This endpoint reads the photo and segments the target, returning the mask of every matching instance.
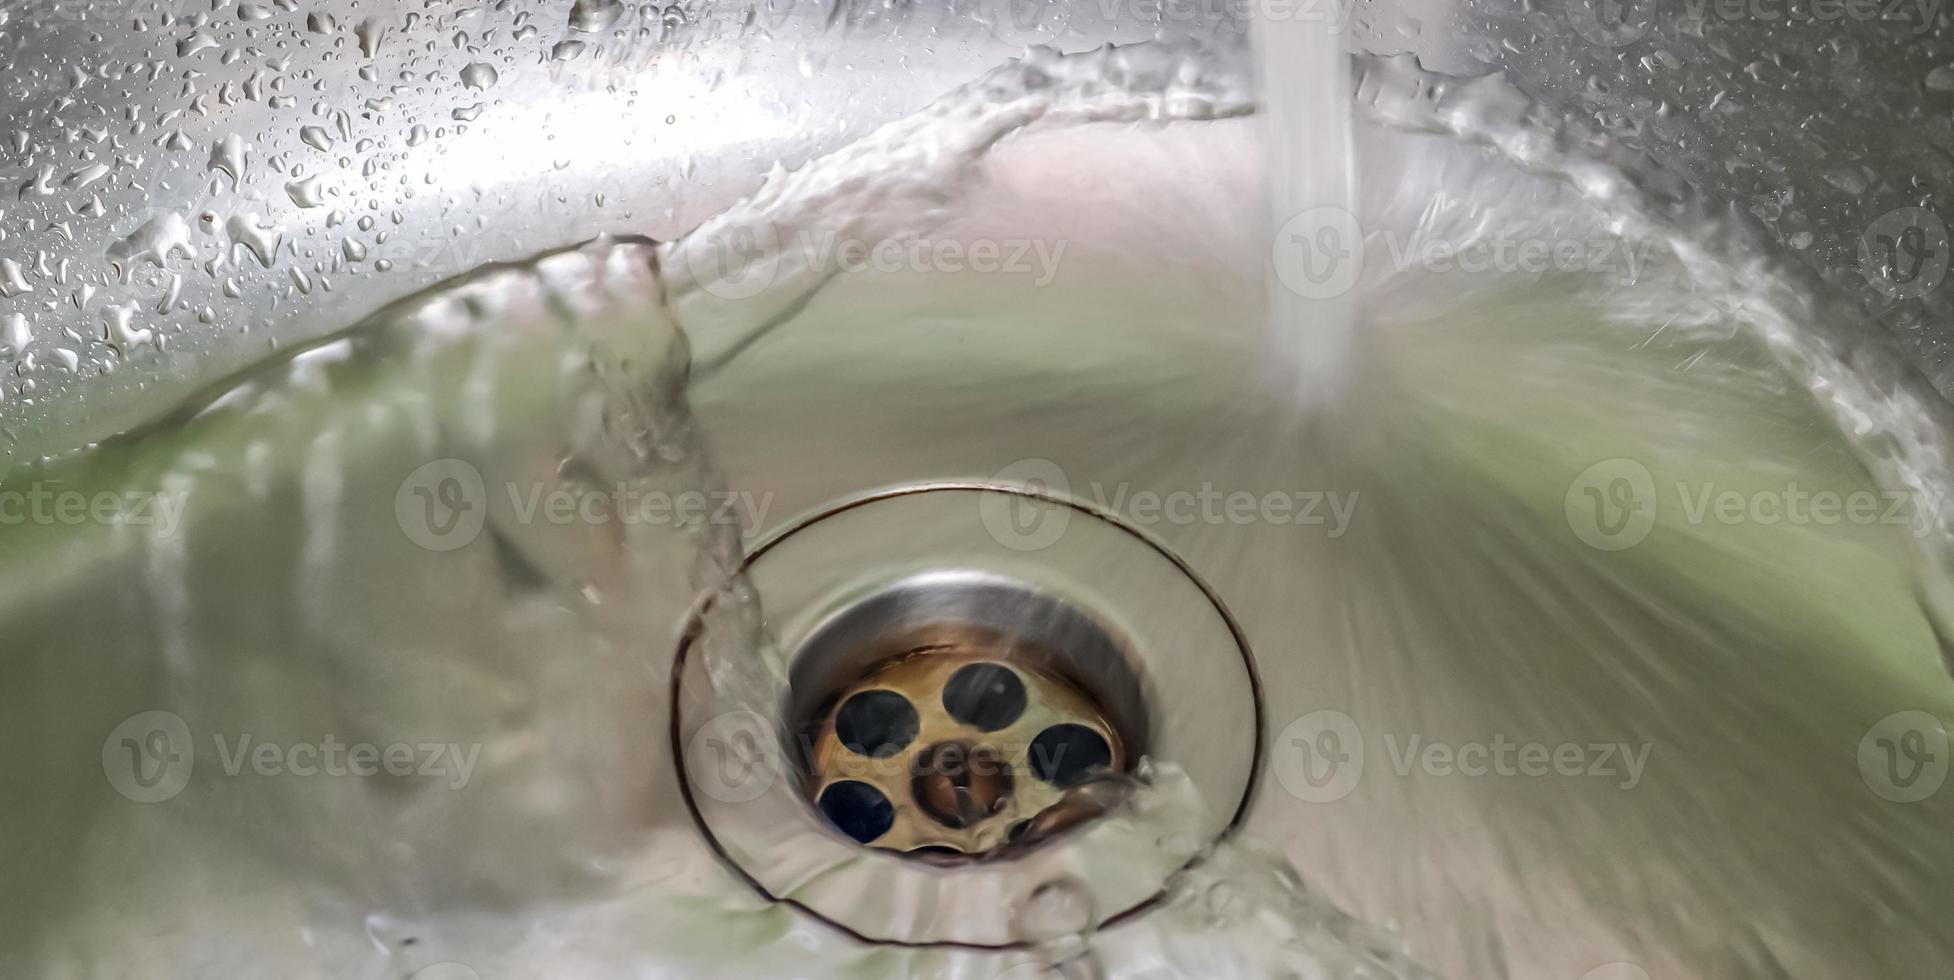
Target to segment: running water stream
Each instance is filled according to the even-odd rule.
[[[1357,175],[1352,128],[1353,98],[1349,60],[1342,46],[1345,9],[1339,0],[1295,8],[1259,4],[1254,27],[1267,171],[1272,260],[1269,281],[1272,366],[1284,381],[1298,389],[1298,399],[1320,403],[1336,397],[1350,375],[1346,368],[1358,319],[1355,290],[1364,253],[1362,229],[1357,218]]]

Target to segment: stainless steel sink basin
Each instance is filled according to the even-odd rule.
[[[1338,411],[1301,413],[1268,341],[1265,286],[1288,238],[1268,226],[1246,9],[1134,5],[305,4],[117,5],[47,0],[0,10],[10,184],[0,199],[0,522],[0,776],[0,975],[31,977],[858,977],[1217,976],[1635,978],[1931,975],[1949,954],[1948,718],[1938,497],[1944,443],[1942,294],[1902,283],[1865,237],[1883,229],[1946,265],[1933,211],[1943,122],[1901,134],[1873,122],[1922,119],[1948,86],[1919,83],[1935,34],[1879,21],[1805,22],[1406,2],[1347,10],[1371,260],[1353,286],[1393,329],[1366,336]],[[808,746],[869,668],[975,635],[1079,718],[1103,716],[1110,769],[995,854],[892,853],[831,819]],[[1752,501],[1789,481],[1895,516],[1824,522],[1705,517],[1721,489]],[[1888,96],[1849,120],[1799,74],[1815,36],[1834,53],[1834,83]],[[1499,240],[1576,245],[1573,265],[1468,264]],[[1035,733],[929,716],[973,741]],[[1796,131],[1818,135],[1770,152],[1741,143]]]

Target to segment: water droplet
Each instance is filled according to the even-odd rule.
[[[474,62],[462,68],[459,74],[461,80],[466,87],[473,89],[486,89],[494,85],[498,79],[498,74],[492,66],[481,62]]]
[[[133,327],[133,319],[138,305],[133,303],[105,306],[102,313],[106,328],[106,342],[125,353],[133,348],[150,342],[155,337],[154,330]]]
[[[0,316],[0,355],[17,357],[23,353],[32,342],[31,323],[25,316],[17,313]]]
[[[569,25],[573,30],[589,33],[601,31],[609,27],[618,20],[624,10],[623,4],[618,0],[575,0],[570,9]]]
[[[320,126],[305,126],[300,129],[300,139],[307,145],[322,152],[328,151],[333,144],[333,140],[325,128]]]
[[[551,61],[567,61],[572,60],[579,56],[585,48],[585,44],[581,41],[565,40],[554,45],[551,50]]]
[[[321,206],[324,202],[319,188],[320,179],[317,175],[285,183],[285,188],[290,199],[301,208],[311,208]]]
[[[280,235],[277,228],[261,225],[258,216],[241,212],[226,220],[225,228],[233,248],[242,245],[257,259],[261,266],[269,267],[280,243]]]
[[[377,53],[387,34],[389,28],[379,23],[373,18],[368,18],[359,22],[355,29],[355,34],[363,57],[371,58]]]
[[[207,164],[209,170],[225,172],[230,178],[235,189],[241,182],[245,175],[250,146],[234,133],[226,136],[214,145]]]
[[[176,54],[178,58],[184,58],[206,49],[220,47],[219,42],[208,32],[200,29],[194,32],[189,36],[178,41],[176,47]]]
[[[126,237],[110,245],[107,251],[107,257],[111,264],[119,268],[125,282],[136,261],[146,261],[159,268],[164,267],[170,258],[179,255],[188,258],[194,257],[195,252],[190,243],[190,232],[188,223],[181,215],[174,212],[162,212],[151,217]]]
[[[64,181],[64,185],[75,187],[85,187],[109,173],[111,169],[108,165],[98,162],[83,167],[71,173]]]

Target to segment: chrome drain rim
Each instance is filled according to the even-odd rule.
[[[1023,945],[1015,913],[1039,886],[1054,881],[1075,882],[1092,900],[1094,928],[1106,928],[1141,914],[1159,898],[1171,877],[1235,827],[1248,809],[1259,769],[1263,729],[1260,689],[1243,634],[1217,596],[1161,544],[1112,516],[1031,489],[984,484],[930,484],[880,492],[829,507],[782,530],[748,555],[744,571],[764,602],[768,629],[795,658],[771,711],[717,711],[699,648],[712,599],[703,601],[684,633],[672,672],[672,737],[682,795],[702,834],[724,862],[767,899],[792,904],[865,942],[1007,948]],[[838,616],[879,596],[943,584],[943,577],[1041,594],[1091,617],[1118,640],[1145,712],[1141,740],[1151,761],[1173,765],[1204,807],[1176,833],[1163,837],[1140,821],[1093,820],[1009,859],[947,866],[864,847],[833,828],[806,795],[805,768],[797,763],[794,688],[808,697],[807,641]],[[1072,527],[1060,542],[1032,552],[989,529],[1000,508],[1027,504],[1064,510]],[[1121,585],[1145,602],[1120,602]]]

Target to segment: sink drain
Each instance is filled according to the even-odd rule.
[[[1137,680],[1115,640],[1085,613],[1014,583],[970,575],[934,575],[912,581],[837,615],[803,646],[796,688],[809,692],[792,703],[800,733],[811,800],[835,827],[860,844],[944,860],[1033,845],[1087,818],[1094,807],[1072,798],[1080,786],[1127,773],[1131,749],[1142,749],[1145,732]],[[824,698],[822,684],[846,677],[866,659],[868,670]]]
[[[702,832],[727,863],[769,899],[795,904],[862,939],[876,942],[1010,947],[1024,943],[1018,912],[1054,881],[1076,892],[1095,929],[1144,912],[1178,871],[1236,823],[1247,806],[1261,746],[1261,707],[1250,659],[1231,618],[1173,554],[1112,518],[1027,489],[939,484],[888,492],[832,508],[777,534],[747,558],[747,581],[762,602],[766,628],[786,657],[771,690],[730,705],[715,684],[714,652],[740,647],[715,636],[711,599],[700,608],[674,661],[673,735],[682,791]],[[1071,511],[1064,534],[1036,551],[999,539],[985,523],[1000,498]],[[1121,807],[1125,789],[1173,773],[1172,828]],[[1156,785],[1140,798],[1164,799]]]

